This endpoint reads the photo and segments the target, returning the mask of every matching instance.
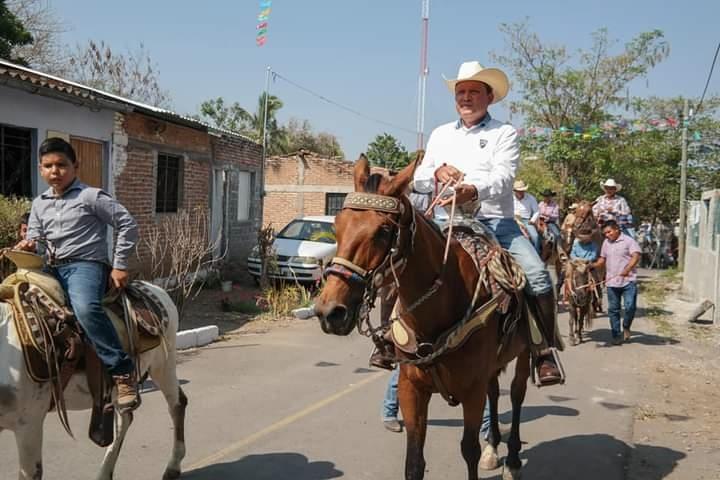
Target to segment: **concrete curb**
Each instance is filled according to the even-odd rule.
[[[176,346],[177,350],[181,350],[203,346],[213,342],[219,337],[219,328],[214,325],[210,325],[193,329],[178,331],[176,337]]]

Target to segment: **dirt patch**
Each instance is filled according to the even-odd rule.
[[[647,374],[635,412],[634,441],[637,448],[628,468],[627,479],[720,479],[720,357],[718,349],[719,327],[712,325],[698,325],[687,322],[688,315],[695,306],[679,299],[680,276],[676,275],[663,275],[643,284],[641,301],[645,304],[647,318],[653,322],[658,334],[669,339],[669,343],[661,348],[644,350],[638,366]],[[668,466],[669,454],[675,456]],[[639,448],[650,445],[654,448]]]
[[[262,305],[262,301],[257,301],[262,298],[262,293],[258,287],[248,283],[233,284],[232,292],[224,292],[219,289],[205,289],[185,307],[185,312],[180,324],[180,329],[190,329],[208,325],[218,325],[221,337],[251,333],[266,333],[270,328],[285,327],[298,320],[290,316],[273,316],[259,310],[254,312],[252,307],[258,304]],[[247,306],[248,312],[238,311],[238,306]],[[229,309],[228,305],[233,305]]]

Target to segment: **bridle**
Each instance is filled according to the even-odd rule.
[[[579,307],[583,307],[589,304],[595,292],[595,283],[591,273],[587,269],[589,282],[583,285],[578,286],[575,281],[575,268],[574,264],[571,273],[566,280],[567,286],[567,292],[572,297],[574,306]],[[585,296],[585,301],[581,303],[578,300],[579,292],[589,287],[589,295]]]
[[[337,276],[349,283],[358,285],[363,288],[362,301],[359,312],[360,317],[357,322],[358,331],[362,334],[370,337],[378,334],[384,327],[373,327],[370,322],[370,312],[374,307],[376,297],[379,289],[385,284],[386,278],[392,276],[396,287],[399,287],[399,278],[407,264],[407,256],[414,250],[415,236],[417,226],[416,211],[404,197],[401,199],[384,195],[360,192],[352,192],[346,196],[342,209],[374,211],[382,214],[394,225],[390,245],[382,259],[377,265],[371,268],[365,268],[360,266],[348,259],[337,256],[332,259],[322,274],[326,278],[331,275]],[[409,246],[403,253],[402,244],[405,237],[401,232],[408,232],[409,236],[405,241]],[[410,221],[405,224],[401,223],[402,217],[410,209]]]

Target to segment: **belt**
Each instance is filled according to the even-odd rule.
[[[108,265],[104,262],[96,260],[92,260],[76,257],[69,257],[65,258],[56,260],[49,262],[50,267],[55,267],[67,265],[72,263],[81,262],[89,262],[98,263],[104,265]]]

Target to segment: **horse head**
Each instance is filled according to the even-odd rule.
[[[370,174],[368,159],[363,155],[357,160],[354,171],[354,182],[355,192],[347,195],[341,212],[335,218],[337,253],[324,272],[326,281],[315,303],[315,312],[325,333],[347,336],[363,317],[368,314],[378,290],[392,281],[393,277],[400,274],[412,245],[415,222],[415,214],[412,206],[404,194],[412,180],[415,169],[422,159],[424,153],[419,151],[415,160],[392,178],[375,173]]]
[[[566,277],[570,284],[569,287],[571,295],[570,300],[574,306],[584,306],[588,304],[592,298],[592,290],[590,286],[591,275],[590,262],[578,259],[573,259],[568,264],[568,270]]]
[[[596,229],[597,225],[592,210],[592,203],[586,200],[582,200],[574,212],[575,220],[573,227],[574,232],[576,232],[583,228],[588,228],[592,230]]]

